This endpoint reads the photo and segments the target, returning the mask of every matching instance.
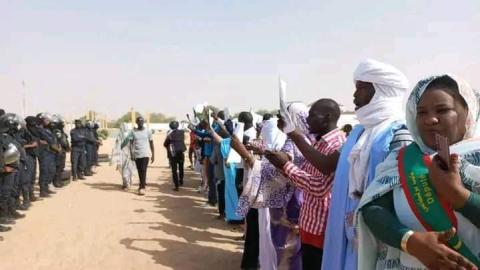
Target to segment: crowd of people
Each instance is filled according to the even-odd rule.
[[[75,120],[75,128],[70,131],[71,141],[65,131],[65,120],[59,115],[51,115],[47,113],[40,113],[35,116],[28,116],[24,119],[15,113],[7,113],[0,109],[0,231],[4,232],[12,229],[8,225],[14,225],[16,220],[26,216],[18,211],[27,211],[34,202],[51,196],[56,193],[51,186],[59,189],[69,184],[71,180],[85,180],[85,176],[91,176],[95,173],[92,168],[98,165],[98,148],[101,143],[97,133],[98,125],[91,121],[87,121],[84,126],[80,120]],[[71,152],[71,171],[65,169],[67,152]],[[39,192],[37,197],[35,186],[37,175]]]
[[[173,191],[180,192],[184,182],[185,153],[187,149],[191,168],[199,172],[202,180],[198,191],[207,193],[206,207],[218,207],[218,219],[244,227],[244,248],[240,268],[270,270],[282,269],[367,270],[401,269],[406,270],[437,269],[478,269],[480,265],[480,140],[480,94],[459,77],[447,74],[430,76],[418,82],[411,91],[406,75],[393,66],[373,60],[360,62],[353,74],[355,89],[352,93],[358,125],[338,128],[341,112],[339,104],[331,98],[321,98],[309,106],[301,102],[286,102],[286,84],[280,80],[278,115],[266,114],[258,123],[251,112],[243,111],[234,120],[226,109],[216,112],[195,110],[186,130],[176,121],[171,122],[164,144],[172,173]],[[70,176],[65,173],[66,154],[71,151],[71,180],[83,180],[94,173],[92,168],[97,164],[99,140],[94,122],[76,120],[69,139],[64,131],[65,123],[60,116],[43,113],[21,119],[17,114],[0,112],[0,231],[7,231],[15,219],[25,217],[18,210],[27,210],[36,199],[34,187],[38,160],[39,166],[39,197],[46,198],[53,194],[50,184],[58,188],[69,184]],[[138,194],[144,196],[148,163],[154,161],[154,146],[151,132],[145,125],[144,117],[138,117],[132,131],[123,123],[117,136],[111,159],[121,173],[125,190],[130,189],[135,166],[140,180]],[[188,148],[185,142],[187,132],[190,138]]]
[[[480,262],[480,143],[477,132],[480,108],[480,95],[459,77],[446,74],[430,76],[418,82],[411,92],[406,75],[393,66],[373,60],[367,60],[360,63],[353,74],[355,91],[352,91],[358,125],[339,130],[338,123],[341,112],[337,101],[327,98],[319,99],[309,107],[302,102],[286,102],[286,84],[280,81],[280,109],[277,116],[265,115],[263,121],[255,124],[251,112],[241,112],[236,120],[228,116],[228,110],[211,113],[207,111],[194,115],[187,130],[180,130],[178,122],[172,122],[165,144],[170,161],[175,192],[183,185],[184,168],[185,134],[190,133],[189,158],[192,168],[198,169],[202,177],[201,190],[207,190],[207,206],[218,206],[219,218],[229,223],[245,225],[244,245],[241,269],[322,269],[326,270],[419,269],[478,269]],[[403,104],[409,93],[408,102]]]

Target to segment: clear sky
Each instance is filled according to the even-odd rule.
[[[161,112],[182,118],[195,103],[206,101],[219,107],[229,106],[231,112],[253,109],[274,109],[278,105],[277,79],[280,74],[287,80],[289,99],[310,102],[323,97],[330,97],[352,109],[353,80],[352,74],[358,62],[365,58],[372,58],[390,63],[404,71],[413,84],[421,78],[434,73],[449,72],[462,76],[475,87],[480,87],[480,0],[455,1],[411,0],[396,1],[258,0],[206,0],[202,1],[170,0],[141,0],[129,1],[109,0],[55,1],[51,0],[23,1],[0,0],[0,107],[21,113],[22,79],[27,93],[27,113],[42,111],[60,112],[68,118],[79,116],[90,108],[116,118],[133,107],[140,112],[150,111]]]

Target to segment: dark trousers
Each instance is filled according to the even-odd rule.
[[[241,267],[243,269],[257,269],[259,262],[259,232],[258,211],[257,209],[251,208],[248,213],[246,217],[246,232],[244,246],[244,250],[242,258]],[[303,268],[306,269],[314,269],[312,268]]]
[[[95,159],[96,145],[91,143],[87,143],[86,146],[86,154],[87,168],[90,168],[95,165]]]
[[[66,159],[66,153],[64,152],[62,153],[58,153],[56,157],[56,170],[54,180],[56,183],[60,183],[63,181],[62,178],[62,172],[64,171]]]
[[[146,185],[146,179],[147,169],[149,161],[149,158],[147,157],[143,157],[145,158],[141,158],[135,159],[135,161],[139,177],[139,189],[145,189]]]
[[[172,174],[172,178],[175,186],[178,189],[179,185],[183,185],[184,173],[184,161],[185,157],[183,152],[179,153],[176,153],[174,157],[170,157],[170,162]]]
[[[302,257],[302,261],[303,269],[321,269],[323,254],[323,249],[315,247],[311,245],[302,243],[301,247]]]
[[[208,164],[208,203],[212,205],[215,205],[217,202],[217,196],[216,183],[216,179],[214,175],[214,163],[213,165],[210,161]]]
[[[225,216],[225,181],[223,180],[218,180],[217,178],[217,184],[218,202],[218,210],[220,215]]]
[[[35,156],[27,155],[27,172],[29,180],[29,184],[28,186],[30,195],[31,194],[33,194],[34,190],[35,182],[36,178],[37,164],[37,160]]]
[[[28,167],[32,165],[28,164],[30,163],[28,156],[27,155],[25,161],[21,161],[17,173],[18,180],[17,187],[16,200],[18,201],[19,196],[22,195],[22,196],[24,203],[25,203],[29,202],[30,196],[30,176],[29,172]]]
[[[40,156],[39,160],[40,170],[39,179],[40,191],[45,193],[48,189],[48,184],[52,182],[55,175],[56,168],[55,164],[55,154],[47,151],[45,150]]]
[[[24,174],[25,165],[24,165],[23,161],[21,162],[19,162],[19,166],[17,170],[14,173],[13,171],[14,177],[14,183],[11,196],[16,199],[17,197],[18,199],[21,193],[21,180]]]
[[[11,197],[13,191],[15,174],[13,173],[8,173],[6,174],[0,174],[0,216],[4,217],[8,215],[9,209],[13,208]]]
[[[71,169],[72,177],[76,178],[82,176],[83,173],[85,169],[86,159],[85,150],[82,148],[73,148],[71,154]]]

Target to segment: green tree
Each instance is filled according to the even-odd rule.
[[[176,120],[176,118],[174,117],[169,117],[162,113],[151,113],[150,116],[150,122],[153,123],[167,123]],[[109,127],[118,128],[120,127],[121,123],[130,123],[131,121],[131,112],[127,112],[118,119],[112,123],[109,124]],[[144,116],[138,112],[135,112],[136,117],[140,116]]]
[[[260,109],[254,112],[262,116],[268,113],[273,115],[275,117],[278,113],[278,109],[269,110],[265,109]],[[237,112],[233,114],[232,113],[231,118],[238,118],[238,117],[240,113],[241,112]]]
[[[153,123],[167,123],[176,120],[176,118],[174,117],[168,117],[162,113],[151,113],[150,116],[150,122]]]
[[[116,120],[113,126],[113,128],[119,128],[122,122],[123,123],[130,123],[131,121],[131,112],[128,112],[126,113]],[[137,117],[141,115],[139,112],[135,112],[135,116]]]

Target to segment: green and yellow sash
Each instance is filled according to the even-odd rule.
[[[409,205],[413,212],[424,228],[428,231],[437,231],[437,232],[449,230],[453,227],[457,227],[457,220],[452,207],[438,196],[429,180],[429,172],[423,161],[429,156],[424,155],[416,144],[413,143],[408,146],[401,149],[398,159],[399,165],[399,170],[401,186],[406,196]],[[453,249],[462,255],[476,265],[480,267],[480,261],[462,241],[457,234],[449,240],[448,245]]]

